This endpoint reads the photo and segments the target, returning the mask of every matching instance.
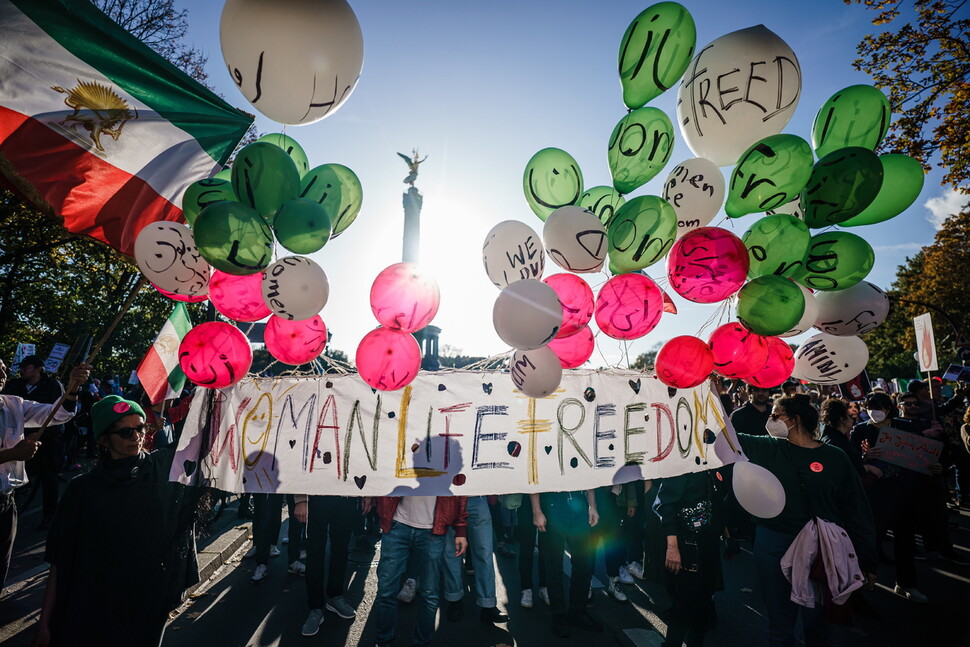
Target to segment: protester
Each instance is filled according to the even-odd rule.
[[[200,490],[168,481],[174,451],[173,447],[146,454],[141,450],[146,431],[144,412],[137,402],[109,396],[92,406],[92,424],[101,455],[97,468],[72,480],[64,493],[49,532],[45,560],[51,564],[35,645],[109,646],[159,645],[169,611],[181,604],[183,591],[199,580],[192,529]]]
[[[27,482],[25,462],[36,455],[43,441],[25,435],[24,428],[40,428],[53,413],[52,422],[63,423],[73,417],[77,399],[77,385],[84,383],[88,378],[90,366],[82,364],[72,370],[68,389],[61,406],[55,410],[54,404],[42,404],[13,395],[0,395],[0,589],[2,589],[9,567],[17,528],[18,518],[15,491]],[[8,369],[4,362],[0,359],[0,392],[7,385]]]
[[[291,523],[298,522],[306,525],[306,575],[305,580],[309,614],[302,628],[302,636],[312,636],[317,634],[320,626],[324,621],[324,608],[344,619],[356,618],[356,611],[343,596],[344,590],[351,533],[360,518],[357,499],[352,497],[295,495],[294,518]],[[329,564],[325,564],[328,539],[330,546]],[[328,574],[326,589],[324,589],[325,566]]]
[[[539,494],[530,494],[533,513],[533,522],[540,533],[546,533],[544,558],[548,585],[548,593],[552,615],[552,631],[558,638],[567,638],[571,634],[567,625],[573,625],[589,631],[602,632],[604,626],[584,609],[589,595],[592,562],[590,558],[591,544],[590,529],[597,525],[599,518],[594,492],[588,489],[584,492],[551,492]],[[571,567],[568,603],[563,589],[563,554],[568,545]]]
[[[744,405],[733,412],[730,417],[731,423],[737,432],[753,435],[766,435],[765,426],[771,412],[770,401],[770,389],[749,386],[747,391],[748,395],[748,400]]]
[[[873,468],[864,464],[861,451],[851,443],[850,437],[854,424],[849,409],[848,402],[840,398],[833,398],[829,397],[823,402],[820,409],[821,431],[820,440],[824,443],[841,449],[849,458],[860,477],[865,477]]]
[[[545,603],[549,604],[547,581],[543,557],[546,549],[544,543],[546,533],[539,533],[533,522],[532,498],[528,495],[508,495],[514,502],[517,515],[516,538],[519,546],[518,565],[521,589],[520,600],[520,606],[524,608],[533,608],[533,579],[534,563],[538,560],[538,574],[539,596]],[[534,559],[536,548],[538,548],[539,560]]]
[[[666,540],[665,565],[669,575],[667,585],[673,601],[667,616],[668,627],[664,647],[679,647],[685,642],[691,647],[703,645],[704,635],[715,617],[713,596],[716,591],[724,589],[718,545],[721,527],[715,506],[718,499],[713,474],[708,471],[685,474],[660,480],[654,511],[660,519]]]
[[[509,617],[497,608],[495,576],[495,567],[493,559],[493,534],[491,513],[486,498],[482,496],[469,496],[466,503],[467,515],[466,531],[468,540],[469,551],[474,572],[474,587],[480,618],[484,623],[508,623]],[[462,557],[447,551],[443,551],[444,598],[448,603],[448,620],[459,621],[463,615],[463,599],[465,591],[462,574]],[[448,544],[453,543],[457,530],[453,527],[448,530]]]
[[[637,517],[638,508],[637,491],[642,489],[641,481],[632,481],[623,485],[603,486],[595,489],[595,496],[600,517],[599,523],[593,531],[593,548],[590,552],[591,569],[595,563],[596,545],[602,545],[605,567],[608,580],[606,590],[607,595],[619,603],[628,602],[628,597],[623,589],[623,584],[634,584],[634,575],[630,572],[631,564],[638,576],[643,577],[642,568],[638,563],[642,556],[642,536],[634,526],[638,522],[643,523]]]
[[[807,523],[817,517],[839,525],[847,532],[867,581],[874,581],[877,565],[875,531],[871,513],[859,478],[847,456],[840,450],[818,441],[818,413],[804,394],[779,399],[774,405],[766,428],[770,437],[739,434],[738,439],[751,462],[766,468],[778,478],[784,489],[786,499],[782,512],[774,518],[757,520],[754,554],[759,583],[766,608],[769,631],[768,644],[774,647],[795,645],[795,620],[801,614],[806,646],[828,645],[828,629],[824,621],[825,608],[801,606],[792,601],[792,584],[784,575],[781,568],[782,558]]]
[[[259,584],[268,576],[268,560],[281,554],[277,545],[282,524],[282,507],[285,500],[288,507],[289,519],[287,539],[288,572],[303,576],[307,567],[301,559],[300,550],[300,543],[302,528],[295,516],[293,495],[286,495],[274,493],[253,493],[252,498],[254,506],[252,530],[253,536],[253,545],[244,557],[254,558],[256,566],[250,579],[253,584]]]
[[[461,557],[467,551],[467,502],[464,496],[405,496],[401,497],[382,497],[366,500],[365,512],[376,506],[382,532],[380,560],[377,569],[377,596],[373,606],[376,617],[378,647],[388,647],[394,641],[397,618],[397,596],[410,559],[419,563],[418,589],[423,603],[418,611],[412,645],[429,645],[434,637],[439,600],[442,555],[446,549],[446,538],[449,527],[455,530],[454,551],[455,557]]]

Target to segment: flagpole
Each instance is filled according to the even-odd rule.
[[[90,352],[84,363],[91,365],[103,346],[108,340],[123,317],[127,313],[140,290],[147,283],[147,279],[142,275],[131,291],[128,297],[115,318],[108,327],[98,342]],[[31,433],[26,439],[35,440],[41,436],[52,420],[57,410],[61,407],[66,396],[77,386],[73,382],[69,382],[68,387],[62,394],[48,415],[42,426],[36,431]]]

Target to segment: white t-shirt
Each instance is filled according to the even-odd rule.
[[[403,496],[400,501],[393,518],[394,520],[415,528],[432,529],[434,520],[434,513],[437,496]]]

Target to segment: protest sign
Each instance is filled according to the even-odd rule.
[[[938,370],[938,364],[933,327],[930,313],[925,313],[914,318],[914,324],[917,347],[917,357],[920,372],[930,372]]]
[[[19,365],[24,358],[35,354],[35,345],[26,343],[18,343],[13,360],[9,368],[10,374],[15,374],[19,369]]]
[[[59,343],[55,343],[50,353],[45,361],[44,369],[49,373],[56,373],[61,364],[71,347],[67,344]]]
[[[942,442],[913,433],[901,431],[891,427],[887,427],[879,430],[876,446],[880,451],[879,460],[923,474],[931,474],[930,465],[939,463],[940,456],[943,446]]]
[[[374,391],[355,374],[302,378],[248,378],[222,391],[198,390],[181,437],[170,478],[183,483],[203,482],[226,491],[299,493],[355,496],[398,495],[476,495],[576,490],[711,469],[739,460],[737,437],[717,398],[706,384],[693,389],[670,390],[654,377],[630,371],[573,371],[564,375],[560,388],[548,398],[532,399],[515,390],[507,371],[421,373],[410,386],[395,392]]]

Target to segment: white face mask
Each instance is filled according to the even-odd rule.
[[[775,419],[769,418],[766,424],[766,431],[773,437],[783,439],[787,439],[789,434],[789,425],[783,419]]]
[[[886,412],[879,410],[867,410],[869,416],[873,423],[877,424],[881,423],[886,420],[887,416]]]

